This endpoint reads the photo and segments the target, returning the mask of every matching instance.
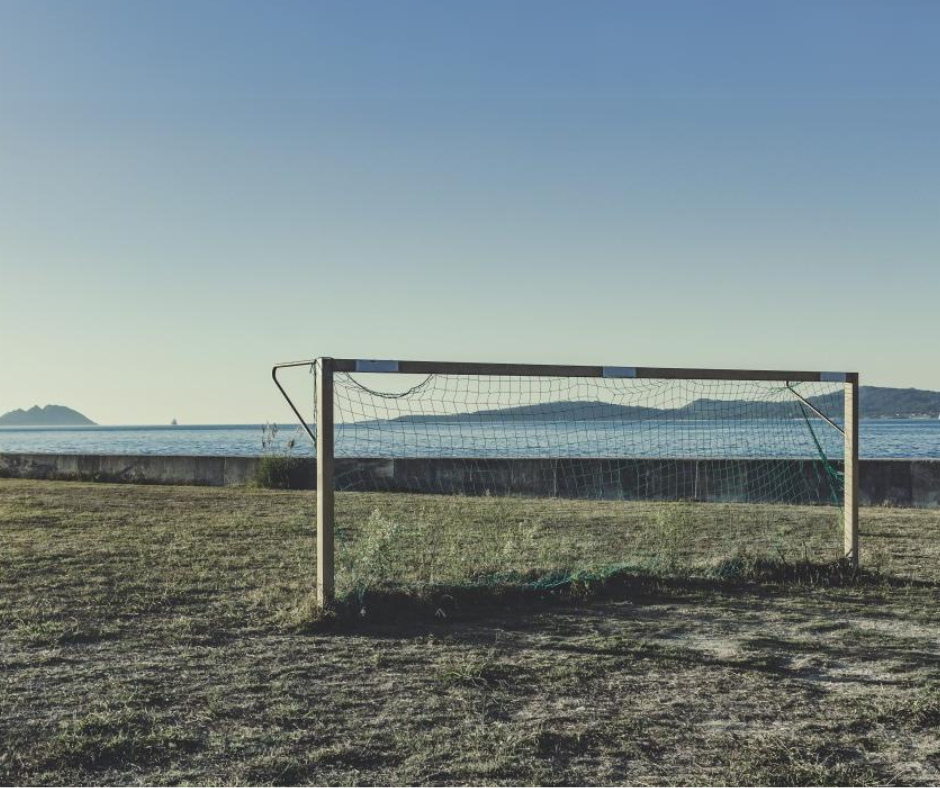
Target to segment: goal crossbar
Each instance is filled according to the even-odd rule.
[[[841,382],[850,384],[858,382],[858,372],[824,371],[723,369],[588,365],[570,365],[469,362],[455,362],[411,360],[330,358],[333,372],[368,373],[517,376],[664,379],[680,379],[806,382]],[[280,369],[313,365],[322,359],[309,359],[275,364],[274,372]]]

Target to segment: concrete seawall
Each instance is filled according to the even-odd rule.
[[[255,478],[260,458],[244,457],[54,454],[0,454],[0,477],[139,483],[223,486],[248,484]]]
[[[761,479],[783,479],[804,491],[801,500],[806,500],[806,489],[821,503],[830,501],[829,481],[821,477],[818,463],[798,460],[762,459],[735,460],[651,459],[386,459],[338,458],[336,465],[337,487],[419,493],[514,494],[607,499],[691,499],[711,501],[742,501]],[[235,486],[253,483],[260,466],[260,457],[37,454],[0,454],[0,477],[161,484]],[[860,481],[862,504],[928,508],[940,507],[940,460],[861,460]],[[290,474],[293,488],[313,489],[316,463],[312,458],[296,458]]]

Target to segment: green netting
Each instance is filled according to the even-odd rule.
[[[705,571],[737,557],[824,561],[840,557],[843,437],[836,423],[842,411],[842,384],[829,383],[436,375],[415,379],[400,374],[334,374],[337,593],[341,595],[387,586],[472,585],[512,582],[547,587],[628,567],[665,572]]]

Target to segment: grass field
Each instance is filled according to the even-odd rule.
[[[309,626],[314,500],[310,493],[0,480],[0,783],[371,783],[936,784],[940,773],[940,512],[871,508],[862,512],[863,559],[878,571],[836,584],[714,578],[704,569],[739,554],[756,536],[792,561],[833,546],[831,511],[750,507],[638,505],[351,496],[340,502],[344,540],[368,547],[366,564],[341,566],[347,584],[363,579],[454,581],[460,573],[542,568],[557,547],[570,565],[628,555],[649,562],[653,574],[605,596],[492,605],[469,614]],[[443,525],[441,532],[408,542],[409,569],[390,567],[384,559],[401,506]],[[488,548],[461,536],[459,513],[475,523],[506,519],[506,539]],[[458,569],[456,561],[474,547],[479,558]],[[609,527],[614,517],[627,518],[631,527]]]

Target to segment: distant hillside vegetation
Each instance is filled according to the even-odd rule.
[[[68,426],[95,425],[95,423],[82,414],[68,407],[57,405],[48,405],[42,408],[34,406],[28,410],[17,409],[0,416],[0,426]]]
[[[800,415],[795,397],[792,401],[758,403],[753,401],[701,399],[677,408],[656,408],[587,401],[572,401],[550,402],[479,411],[468,413],[407,415],[392,420],[402,422],[426,422],[486,420],[567,421],[594,420],[621,420],[634,421],[659,418],[685,419],[794,418]],[[940,414],[940,393],[926,390],[863,386],[860,390],[860,417],[868,419],[899,418],[938,418]],[[843,394],[838,392],[820,397],[813,397],[808,400],[822,412],[837,418],[842,416]]]
[[[860,390],[860,415],[864,418],[902,418],[923,417],[938,418],[940,414],[940,392],[909,388],[905,389],[867,386],[862,386]]]
[[[938,418],[940,414],[940,393],[926,390],[867,386],[861,386],[860,391],[860,417],[866,419],[883,419]],[[753,413],[753,403],[749,412],[746,402],[699,399],[689,405],[674,411],[675,415],[696,418],[748,416]],[[843,394],[838,392],[818,397],[810,397],[809,401],[826,414],[841,417],[843,407]],[[784,417],[793,409],[790,403],[783,403],[760,405],[761,415],[765,417],[777,416]]]

